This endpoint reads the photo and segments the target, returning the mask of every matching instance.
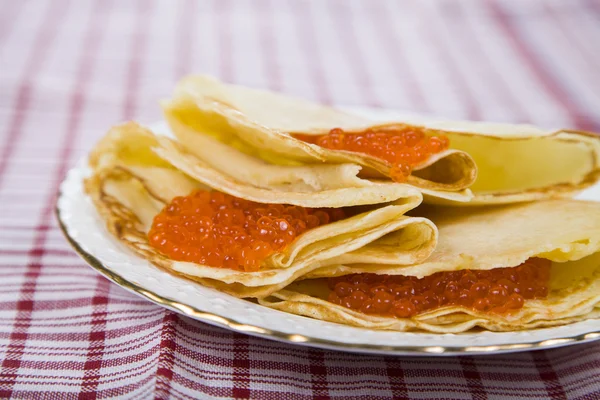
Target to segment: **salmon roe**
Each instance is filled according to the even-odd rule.
[[[310,209],[291,205],[271,204],[262,204],[238,198],[216,191],[208,191],[198,190],[187,196],[174,198],[154,219],[148,236],[150,244],[163,254],[174,260],[193,262],[209,266],[248,271],[257,271],[262,261],[272,254],[282,250],[298,236],[309,229],[345,218],[345,212],[340,209]]]
[[[328,300],[333,303],[368,314],[406,318],[444,306],[462,306],[481,311],[503,314],[523,308],[524,300],[547,297],[551,260],[532,258],[519,266],[510,268],[500,268],[487,271],[469,270],[446,272],[439,272],[421,279],[414,277],[368,274],[356,274],[332,278],[328,278],[329,294]]]
[[[330,149],[351,151],[370,155],[386,161],[392,165],[390,176],[395,182],[404,182],[410,175],[414,167],[424,162],[432,155],[448,149],[450,140],[444,136],[426,136],[422,129],[405,125],[372,128],[360,133],[345,133],[341,128],[334,128],[328,134],[319,136],[311,135],[295,135],[298,139]]]

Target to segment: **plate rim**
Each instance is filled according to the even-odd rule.
[[[104,264],[93,255],[86,251],[81,246],[71,235],[61,215],[60,200],[63,196],[63,191],[59,190],[55,206],[55,215],[61,232],[75,252],[92,268],[103,276],[119,286],[160,306],[199,321],[240,333],[290,344],[301,345],[329,350],[366,354],[424,356],[456,356],[502,354],[547,349],[590,342],[600,339],[600,329],[563,337],[532,341],[506,344],[467,346],[397,346],[370,344],[357,344],[335,341],[299,334],[290,334],[273,329],[240,322],[233,318],[202,310],[195,306],[183,303],[149,290],[127,279]],[[67,173],[63,182],[68,179],[69,173]],[[74,166],[69,172],[80,167]]]

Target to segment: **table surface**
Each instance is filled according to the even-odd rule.
[[[176,1],[0,0],[0,398],[124,398],[282,398],[425,398],[479,399],[492,398],[600,398],[600,343],[518,354],[480,357],[418,358],[355,355],[282,344],[230,332],[174,314],[131,294],[96,274],[72,251],[62,237],[52,214],[57,188],[65,172],[115,122],[132,119],[148,122],[161,119],[157,100],[168,95],[177,78],[192,72],[209,73],[231,82],[275,90],[331,104],[385,107],[452,118],[534,123],[544,127],[571,127],[600,132],[600,0],[429,1],[307,0]]]

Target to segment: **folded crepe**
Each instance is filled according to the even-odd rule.
[[[462,332],[477,327],[498,331],[522,330],[564,324],[600,316],[600,203],[557,199],[546,201],[505,206],[466,208],[419,208],[419,214],[429,217],[439,229],[439,241],[436,249],[426,261],[409,266],[393,266],[355,265],[350,268],[342,264],[336,268],[313,271],[300,280],[260,301],[262,305],[288,312],[333,322],[369,328],[401,331],[418,330],[443,333]]]
[[[411,152],[411,163],[403,165],[413,171],[405,176],[400,173],[408,173],[396,165],[381,158],[362,153],[330,149],[311,143],[312,139],[305,135],[303,140],[296,134],[319,133],[305,130],[282,129],[282,121],[289,121],[288,126],[293,127],[293,118],[316,122],[320,119],[328,129],[340,126],[334,111],[311,104],[281,97],[282,103],[275,94],[257,92],[257,98],[245,96],[236,100],[228,96],[235,96],[239,88],[244,94],[247,89],[224,85],[207,77],[185,79],[178,86],[172,100],[162,102],[165,117],[178,140],[191,153],[214,168],[238,179],[257,185],[262,184],[242,170],[233,170],[229,164],[230,160],[239,160],[249,164],[262,165],[263,169],[285,170],[291,167],[322,165],[354,165],[355,176],[391,182],[390,176],[401,176],[400,183],[415,188],[424,194],[454,202],[467,202],[473,197],[468,187],[475,181],[477,170],[472,158],[463,151],[444,148],[444,138],[404,138],[400,141],[412,140],[419,153]],[[388,138],[386,128],[369,127],[374,131],[369,133],[374,141]],[[406,150],[401,144],[393,148],[382,143],[379,150],[387,155],[396,154],[395,151]],[[339,187],[348,187],[352,182],[339,181]],[[311,109],[309,114],[302,113],[302,104]],[[413,130],[407,136],[424,134]],[[435,135],[435,131],[427,131],[428,136]],[[264,100],[271,98],[273,104]],[[333,125],[326,125],[327,120]]]
[[[166,118],[176,136],[197,156],[220,170],[226,167],[226,160],[216,158],[205,144],[210,136],[249,155],[260,158],[276,165],[294,165],[350,163],[362,166],[361,177],[394,177],[394,160],[414,157],[415,152],[423,156],[411,165],[412,171],[404,182],[420,189],[426,202],[442,204],[499,204],[569,196],[597,181],[600,176],[600,137],[590,133],[567,130],[547,132],[532,126],[470,122],[434,122],[423,124],[396,122],[374,125],[373,121],[324,106],[270,92],[226,84],[205,76],[192,76],[181,80],[172,98],[162,103]],[[406,133],[449,140],[449,148],[438,152],[422,152],[425,139],[396,158],[389,155],[375,141],[377,135],[399,135],[401,139],[381,139],[388,143],[406,140]],[[365,141],[372,144],[367,154],[359,152]],[[398,152],[408,150],[406,146],[398,148]],[[357,135],[363,136],[359,146]],[[435,141],[434,148],[441,142]]]
[[[110,232],[122,243],[157,266],[240,297],[261,297],[280,289],[310,271],[338,265],[338,258],[343,257],[345,264],[408,265],[423,261],[431,254],[437,240],[437,229],[428,219],[403,215],[423,200],[419,191],[407,185],[373,182],[358,178],[352,165],[312,165],[246,172],[259,174],[260,187],[233,179],[186,152],[180,144],[166,137],[160,137],[133,122],[113,128],[96,146],[88,158],[92,174],[86,181],[86,190]],[[388,204],[380,208],[363,206],[383,202]],[[353,183],[339,187],[342,181]],[[228,160],[235,167],[235,160]]]

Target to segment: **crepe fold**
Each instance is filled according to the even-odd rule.
[[[410,330],[422,330],[441,333],[460,332],[479,327],[495,331],[510,331],[558,325],[600,316],[600,203],[558,199],[539,202],[495,207],[418,209],[433,221],[439,229],[438,247],[426,261],[409,266],[379,268],[366,264],[349,268],[343,265],[326,271],[316,270],[304,277],[311,278],[299,281],[265,299],[260,300],[260,304],[276,309],[324,320],[368,328],[405,331]],[[526,300],[522,309],[508,314],[485,313],[460,306],[445,306],[408,318],[384,317],[364,314],[327,301],[328,287],[323,277],[342,275],[358,272],[423,277],[442,271],[483,270],[517,266],[533,256],[552,261],[548,296],[543,299]]]
[[[338,258],[343,257],[345,264],[407,265],[426,260],[437,243],[437,229],[428,219],[408,216],[403,215],[421,202],[420,192],[405,185],[368,183],[344,188],[329,187],[323,190],[304,191],[305,187],[300,184],[301,190],[296,190],[293,184],[283,184],[279,176],[268,176],[270,170],[263,170],[261,188],[236,181],[205,164],[193,155],[185,152],[174,140],[153,135],[150,131],[134,123],[128,123],[114,128],[98,143],[90,155],[89,163],[93,173],[86,181],[86,190],[112,234],[122,243],[157,266],[240,297],[258,297],[268,295],[316,268],[326,272],[328,266],[339,264]],[[171,260],[158,252],[149,244],[147,235],[153,219],[167,203],[177,196],[187,195],[197,189],[210,189],[225,192],[244,199],[265,203],[285,203],[308,207],[325,207],[358,206],[383,198],[390,204],[383,207],[366,209],[356,215],[308,230],[296,238],[285,250],[268,256],[257,272],[247,272]],[[307,181],[319,181],[324,166],[302,166]],[[339,165],[324,173],[337,173]]]
[[[227,168],[227,161],[233,159],[243,159],[248,163],[258,164],[263,159],[262,168],[280,170],[282,175],[287,169],[302,166],[315,166],[352,165],[357,176],[391,182],[389,178],[392,165],[381,159],[369,155],[346,151],[327,149],[298,139],[290,134],[327,133],[332,127],[347,126],[343,121],[344,114],[322,107],[277,95],[224,84],[206,77],[191,77],[180,82],[172,99],[162,103],[165,116],[173,132],[186,149],[208,164],[239,179],[257,184],[253,177]],[[434,155],[421,164],[416,166],[404,185],[418,189],[421,193],[450,202],[467,202],[473,197],[468,188],[475,180],[477,171],[474,161],[467,153],[453,148]],[[316,131],[301,128],[306,121],[322,124],[323,129]],[[347,180],[336,183],[341,187],[347,187],[356,183]],[[228,156],[217,157],[216,149]],[[328,179],[329,184],[334,184],[333,180]],[[363,121],[364,128],[368,127]]]
[[[566,130],[547,132],[532,126],[470,122],[442,122],[412,123],[403,121],[374,125],[373,121],[324,106],[270,92],[226,84],[207,76],[190,76],[179,83],[171,100],[163,102],[165,115],[173,131],[183,143],[198,153],[202,153],[202,135],[211,136],[245,153],[277,165],[292,165],[349,163],[360,165],[364,176],[389,176],[391,166],[380,159],[340,150],[329,150],[294,138],[292,134],[323,135],[333,128],[340,128],[349,133],[363,131],[368,128],[389,129],[396,127],[414,126],[430,134],[447,136],[450,141],[450,149],[433,157],[415,168],[407,183],[418,188],[425,195],[425,202],[440,204],[500,204],[569,196],[600,179],[600,137],[590,133]]]

